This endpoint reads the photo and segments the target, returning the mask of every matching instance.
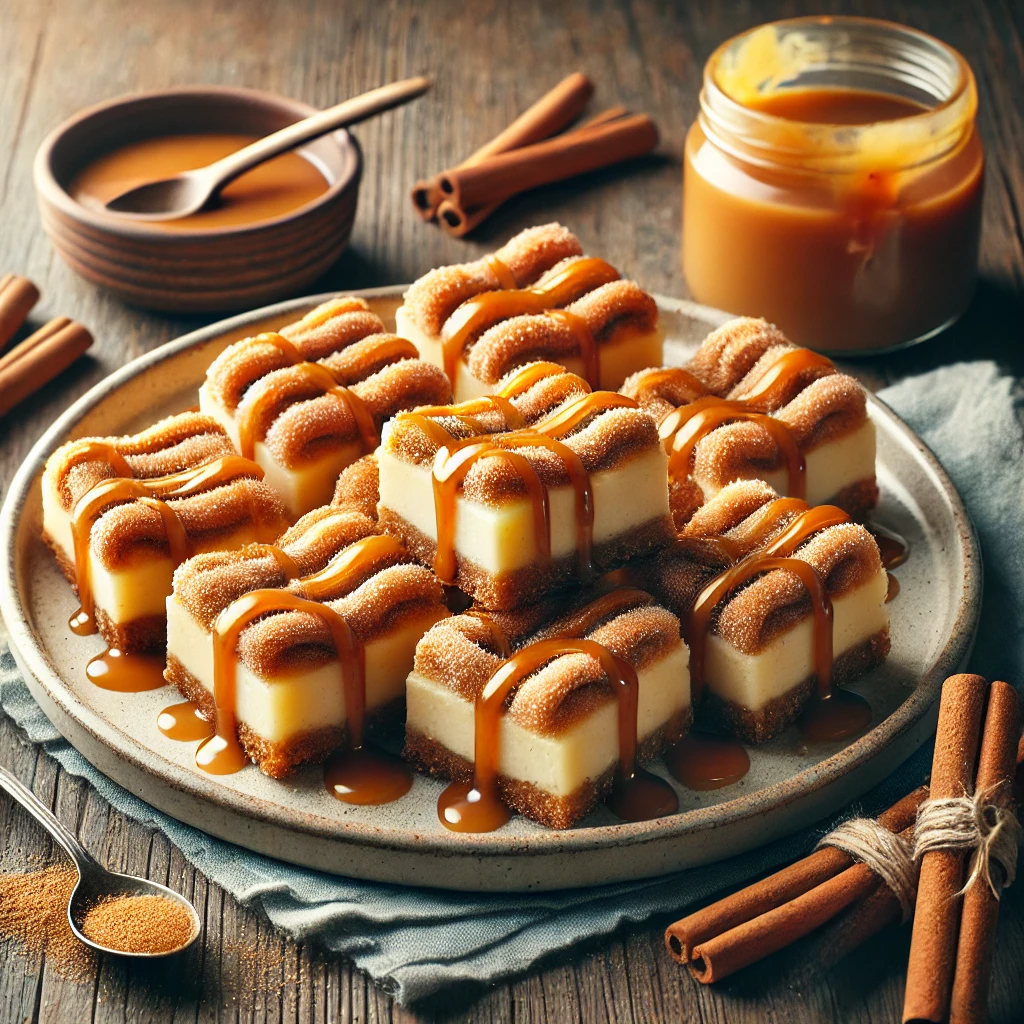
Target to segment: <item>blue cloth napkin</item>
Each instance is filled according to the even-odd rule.
[[[404,1004],[419,1001],[455,983],[485,983],[526,970],[543,955],[659,913],[678,911],[807,853],[830,822],[727,861],[663,878],[590,889],[510,896],[449,893],[350,880],[290,866],[221,841],[167,817],[102,776],[56,732],[26,689],[6,645],[0,646],[0,707],[71,773],[86,778],[107,801],[130,817],[161,830],[199,870],[245,904],[259,904],[276,926],[297,939],[316,939],[329,949],[346,955]],[[907,380],[880,393],[936,453],[960,491],[981,538],[986,574],[982,622],[973,659],[975,671],[1019,683],[1024,677],[1024,432],[1021,421],[1024,403],[1013,379],[1001,375],[994,363],[976,362],[947,367]],[[859,804],[866,813],[875,814],[921,782],[931,761],[927,747],[910,760]]]

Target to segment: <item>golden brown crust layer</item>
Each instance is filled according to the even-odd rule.
[[[587,816],[610,792],[617,765],[613,765],[596,780],[588,780],[568,797],[558,797],[544,791],[530,783],[499,774],[498,785],[501,800],[511,809],[553,829],[568,829]],[[473,765],[438,742],[414,731],[407,731],[403,756],[423,772],[440,778],[463,782],[472,781]],[[690,725],[690,713],[688,708],[639,743],[637,759],[646,762],[654,759],[668,746],[684,736]]]
[[[104,460],[91,460],[69,468],[69,463],[77,447],[84,441],[94,440],[108,443],[127,461],[135,478],[147,479],[183,471],[235,453],[223,428],[211,417],[195,412],[186,412],[169,417],[134,435],[78,439],[62,446],[47,460],[45,474],[54,484],[64,510],[70,513],[80,497],[102,480],[117,476],[116,471]]]
[[[350,507],[373,519],[377,519],[377,508],[379,501],[379,470],[376,455],[372,453],[347,466],[339,475],[332,500],[332,505],[339,507]]]
[[[543,565],[530,565],[511,573],[495,575],[462,558],[456,550],[456,573],[454,585],[485,607],[496,610],[509,611],[535,602],[538,595],[572,585],[576,578],[578,561],[575,554]],[[664,515],[594,548],[593,559],[596,570],[600,573],[617,567],[628,561],[664,547],[676,535],[670,517]],[[379,522],[384,530],[401,538],[412,555],[423,564],[433,565],[436,557],[436,542],[387,508],[380,507]]]
[[[122,623],[114,622],[103,608],[95,608],[94,618],[99,632],[110,648],[114,648],[127,653],[141,653],[162,651],[166,645],[166,619],[165,615],[147,616]]]
[[[405,305],[415,322],[428,336],[435,337],[440,334],[445,321],[464,301],[478,294],[499,289],[502,285],[484,258],[473,262],[437,268],[417,280],[405,294]],[[560,224],[552,223],[527,229],[515,236],[494,254],[510,271],[518,287],[522,288],[532,284],[545,272],[566,258],[582,255],[582,247],[574,235]]]
[[[572,323],[562,318],[541,314],[512,317],[501,322],[484,332],[468,351],[467,364],[472,376],[489,384],[495,384],[509,369],[526,361],[541,359],[559,360],[580,354],[579,335]],[[567,311],[583,322],[598,345],[613,341],[618,328],[627,325],[641,331],[652,331],[657,327],[658,312],[655,300],[632,281],[615,281],[596,288],[567,306]]]
[[[569,654],[553,659],[526,678],[517,689],[507,710],[510,717],[527,730],[539,735],[562,735],[616,697],[599,663],[587,654]],[[504,659],[494,649],[492,634],[476,615],[469,614],[445,619],[428,631],[416,647],[415,671],[457,693],[462,699],[474,702]],[[569,615],[553,622],[521,640],[516,646],[553,636],[581,636],[594,640],[628,662],[638,673],[680,645],[679,619],[650,599],[614,613],[590,628],[572,628],[575,616]],[[492,616],[499,627],[503,624],[500,616]]]
[[[210,630],[219,612],[239,597],[256,589],[283,587],[287,582],[284,570],[263,545],[249,545],[233,551],[211,552],[195,556],[178,566],[174,578],[174,594],[199,624]],[[379,532],[374,521],[354,510],[325,507],[308,513],[277,540],[277,545],[295,561],[303,575],[319,572],[338,553],[356,541]]]
[[[713,727],[724,728],[734,735],[751,743],[760,744],[775,737],[796,720],[807,701],[813,694],[817,684],[815,676],[808,676],[788,692],[773,700],[756,712],[724,700],[708,691],[699,716]],[[833,668],[833,681],[835,685],[841,685],[864,674],[883,662],[888,655],[891,645],[889,632],[886,628],[838,657]]]

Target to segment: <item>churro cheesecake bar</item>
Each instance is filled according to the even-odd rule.
[[[781,494],[802,498],[812,505],[829,502],[862,519],[878,499],[875,471],[875,429],[868,416],[864,388],[850,376],[839,372],[825,356],[791,345],[777,328],[763,320],[739,317],[711,333],[686,367],[643,370],[629,379],[621,389],[655,417],[668,454],[672,508],[677,525],[682,526],[698,507],[732,480],[762,478]]]
[[[575,825],[608,796],[623,761],[621,715],[627,715],[626,735],[635,739],[635,749],[626,759],[649,761],[686,732],[691,719],[687,653],[677,617],[640,590],[626,589],[595,597],[578,598],[568,612],[538,622],[537,610],[550,614],[555,603],[541,604],[519,614],[459,615],[439,622],[420,641],[406,688],[407,709],[405,755],[419,770],[450,780],[483,784],[484,758],[491,760],[499,798],[510,808],[549,827],[563,829]],[[484,696],[490,681],[513,665],[519,669],[510,695]],[[488,725],[489,716],[494,745],[477,750],[475,740]],[[636,702],[630,710],[622,674],[632,676]]]
[[[456,402],[492,393],[500,380],[510,369],[532,360],[552,360],[585,378],[593,389],[617,389],[633,371],[662,362],[663,335],[654,299],[602,259],[584,256],[579,240],[561,224],[553,223],[524,230],[495,252],[473,262],[436,268],[411,285],[396,315],[397,332],[415,343],[421,357],[444,369],[452,385]]]
[[[585,381],[552,363],[534,363],[512,372],[500,382],[496,394],[454,406],[423,409],[398,415],[388,425],[376,457],[379,476],[379,518],[383,528],[402,537],[410,551],[425,564],[432,565],[442,583],[456,586],[487,608],[506,610],[535,601],[551,590],[607,570],[672,541],[674,533],[668,509],[667,462],[653,420],[633,400],[612,392],[588,392]]]
[[[401,720],[405,684],[417,642],[447,611],[442,602],[442,589],[429,570],[414,564],[396,538],[381,534],[373,521],[352,508],[324,508],[310,512],[281,537],[276,546],[253,545],[235,552],[210,553],[186,561],[175,574],[173,594],[167,599],[168,643],[166,678],[208,718],[266,774],[278,779],[303,763],[321,761],[347,741],[352,717],[359,714],[359,732],[383,730]]]
[[[165,597],[170,594],[173,570],[182,560],[198,552],[232,548],[277,537],[287,525],[284,508],[275,492],[264,481],[262,468],[236,454],[223,428],[209,416],[188,412],[168,418],[133,436],[79,439],[62,446],[47,461],[42,480],[43,536],[65,576],[75,585],[82,608],[70,625],[78,633],[100,632],[111,646],[126,652],[159,649],[165,640]]]
[[[237,450],[263,467],[267,480],[279,493],[293,519],[328,502],[340,469],[377,447],[382,423],[399,411],[426,404],[446,403],[452,398],[448,383],[440,369],[417,358],[417,349],[409,341],[385,332],[384,324],[361,298],[331,299],[279,332],[263,334],[232,344],[214,361],[200,390],[200,408],[223,425]]]
[[[701,712],[744,739],[758,744],[774,736],[795,720],[814,695],[829,696],[839,684],[852,680],[882,662],[891,648],[886,600],[889,581],[872,534],[836,506],[809,507],[798,499],[780,497],[762,481],[739,481],[724,487],[694,515],[681,532],[677,545],[655,558],[643,560],[630,567],[631,579],[652,592],[684,621],[695,693],[704,697]]]

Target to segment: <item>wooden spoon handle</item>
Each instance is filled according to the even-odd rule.
[[[430,79],[421,76],[389,84],[357,96],[286,127],[249,145],[210,165],[207,169],[214,182],[214,188],[218,189],[254,166],[310,140],[342,127],[360,122],[380,113],[404,104],[421,95],[430,87]]]

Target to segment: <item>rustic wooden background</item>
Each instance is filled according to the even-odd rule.
[[[134,310],[79,279],[55,257],[38,224],[31,178],[33,154],[48,130],[81,107],[121,93],[181,84],[214,83],[259,87],[325,106],[380,83],[424,70],[437,78],[427,98],[357,129],[367,162],[352,246],[316,290],[407,282],[435,264],[467,259],[533,222],[558,218],[578,232],[589,251],[602,254],[653,291],[686,294],[680,270],[680,156],[685,132],[695,114],[702,64],[716,44],[741,29],[772,18],[824,11],[887,17],[925,29],[962,49],[978,75],[981,128],[989,156],[981,285],[968,316],[940,340],[862,367],[873,380],[889,380],[959,358],[994,357],[1024,375],[1024,4],[1000,0],[954,3],[654,2],[650,0],[481,0],[447,3],[427,0],[0,0],[0,269],[29,274],[44,290],[33,323],[64,313],[84,322],[97,336],[93,354],[0,422],[0,482],[5,484],[43,428],[75,398],[118,365],[206,321],[165,318]],[[396,1005],[351,966],[289,942],[194,871],[166,839],[124,818],[0,719],[0,759],[32,787],[103,861],[117,869],[145,873],[194,897],[206,924],[204,939],[187,964],[129,971],[108,961],[87,984],[64,982],[43,962],[0,953],[0,1021],[361,1021],[365,1020],[566,1021],[898,1021],[908,943],[907,930],[884,936],[831,971],[814,970],[813,946],[798,958],[812,970],[792,973],[793,958],[784,954],[716,988],[700,988],[661,951],[663,919],[558,955],[529,975],[485,989],[460,989],[411,1012]],[[596,106],[620,103],[652,113],[664,134],[659,156],[514,200],[467,242],[451,240],[413,215],[406,193],[412,180],[467,155],[564,74],[582,68],[597,82]],[[1024,885],[1017,885],[1003,903],[993,994],[993,1021],[1020,1021],[1024,1002]],[[53,852],[36,826],[7,799],[0,799],[0,870],[16,870]],[[260,969],[244,951],[255,948],[265,956]]]

